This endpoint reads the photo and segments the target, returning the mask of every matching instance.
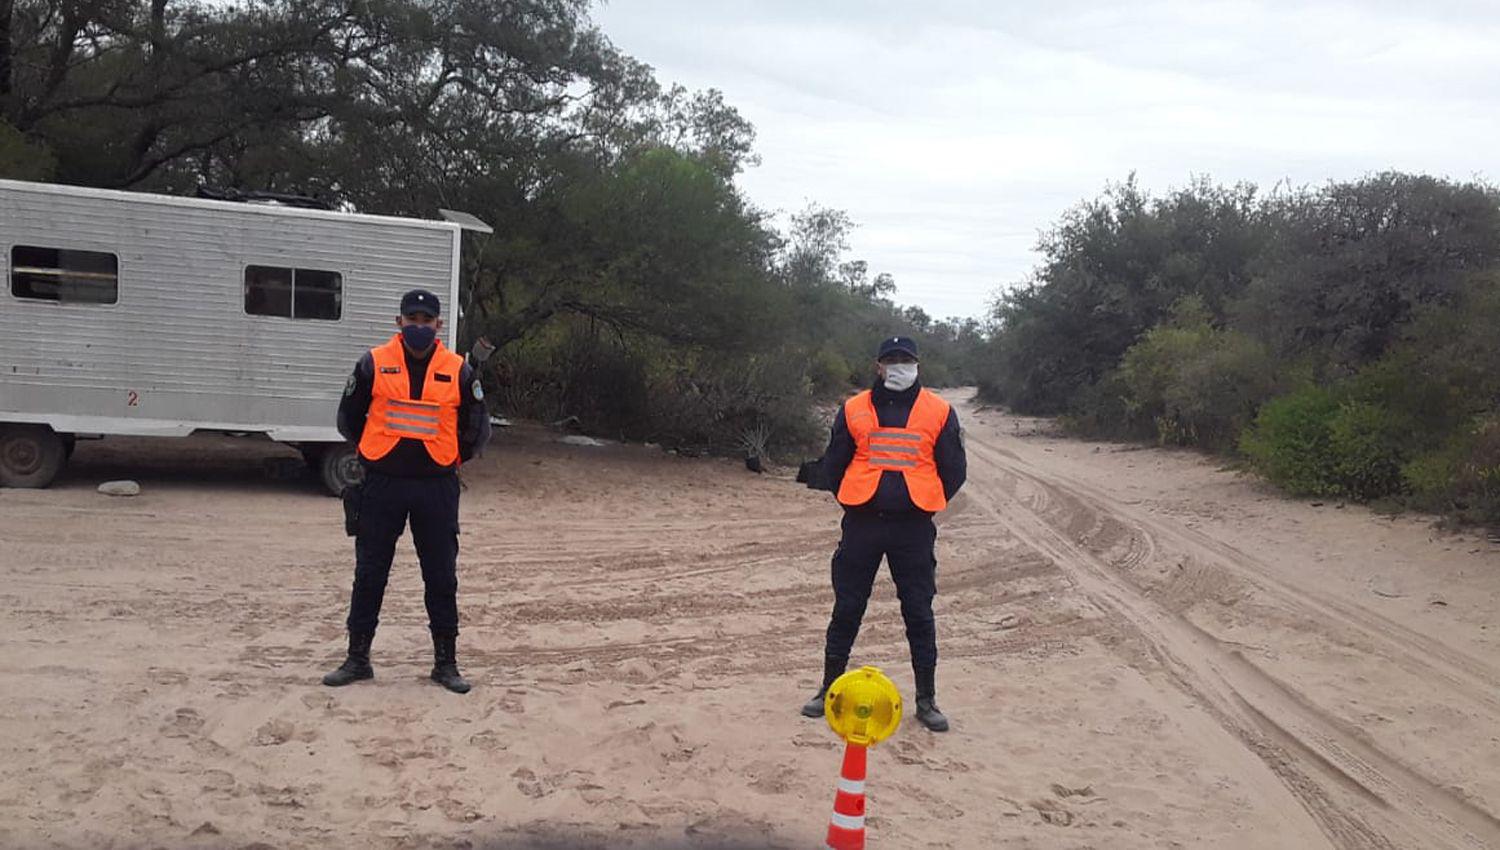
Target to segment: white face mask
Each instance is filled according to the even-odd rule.
[[[884,366],[885,377],[884,384],[887,389],[898,392],[908,389],[915,383],[918,375],[918,363],[892,363]]]

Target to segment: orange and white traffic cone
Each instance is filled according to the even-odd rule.
[[[832,850],[862,850],[865,846],[865,782],[867,770],[867,746],[850,742],[847,745],[825,845]]]

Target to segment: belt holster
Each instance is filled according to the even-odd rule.
[[[346,534],[351,537],[357,536],[363,487],[359,483],[345,487],[341,492],[341,496],[344,512],[344,523]]]

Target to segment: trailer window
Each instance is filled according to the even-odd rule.
[[[294,275],[293,302],[293,318],[337,320],[341,313],[341,296],[342,282],[340,273],[303,269],[296,269]]]
[[[11,292],[15,297],[73,303],[96,304],[113,304],[118,302],[118,260],[115,254],[103,252],[30,246],[13,246],[10,253]]]
[[[303,319],[338,320],[341,315],[342,291],[342,275],[336,272],[309,269],[263,266],[247,266],[245,273],[245,311],[251,314]]]

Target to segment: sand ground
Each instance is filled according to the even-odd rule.
[[[352,557],[337,504],[308,482],[268,479],[261,464],[286,452],[263,443],[218,439],[81,443],[67,476],[50,490],[0,492],[0,848],[273,848],[821,847],[841,747],[823,723],[796,714],[817,683],[839,509],[780,470],[757,477],[731,461],[675,458],[644,446],[566,447],[545,430],[523,426],[502,431],[485,459],[466,468],[462,520],[460,661],[476,689],[461,697],[433,686],[419,575],[408,539],[401,543],[375,648],[376,680],[334,691],[317,680],[340,660]],[[971,483],[939,523],[940,702],[955,728],[936,736],[910,721],[870,756],[870,848],[1500,848],[1500,548],[1480,534],[1442,534],[1420,517],[1382,518],[1356,506],[1292,501],[1194,454],[1060,439],[1043,422],[976,408],[954,392],[967,428]],[[880,580],[854,660],[886,669],[909,697],[911,678],[894,589]],[[100,496],[94,485],[115,476],[140,480],[145,492],[132,500]]]

